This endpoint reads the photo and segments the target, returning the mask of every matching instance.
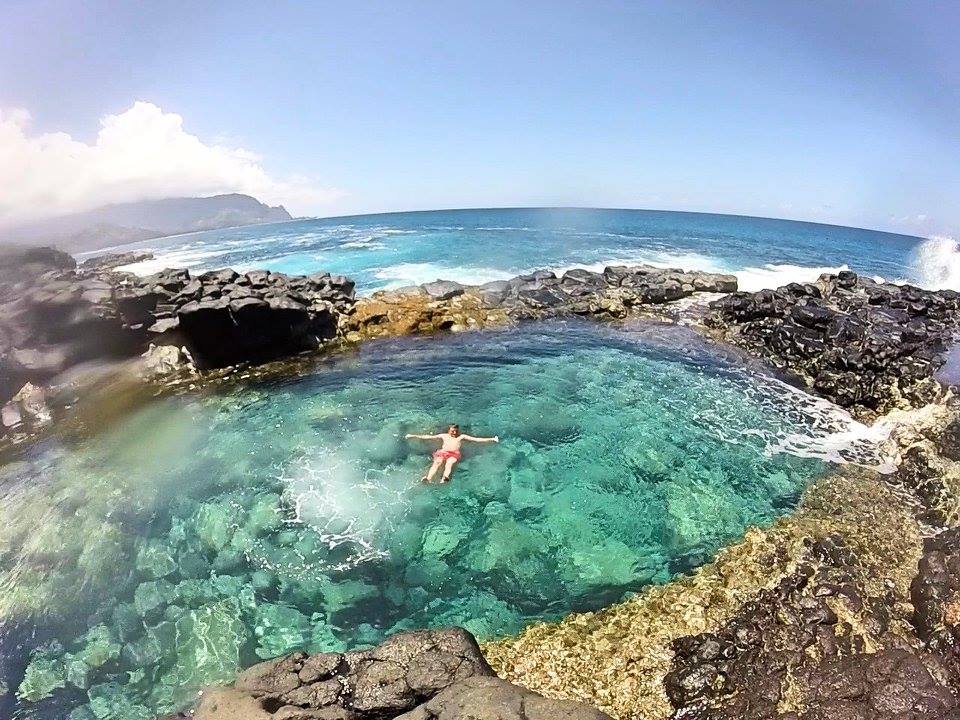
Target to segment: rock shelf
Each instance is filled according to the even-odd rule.
[[[70,256],[49,248],[7,251],[0,260],[6,282],[0,292],[0,404],[3,408],[3,428],[9,431],[51,414],[34,412],[42,403],[44,386],[55,385],[64,374],[78,366],[146,356],[139,367],[142,375],[167,377],[188,366],[201,371],[261,363],[368,338],[488,327],[527,320],[568,315],[621,318],[645,306],[653,307],[700,292],[724,292],[736,289],[735,277],[642,267],[610,267],[599,273],[574,269],[559,277],[545,271],[480,286],[465,286],[445,280],[357,299],[351,279],[326,273],[297,277],[268,271],[240,273],[227,269],[192,275],[186,270],[168,269],[145,277],[117,271],[131,256],[97,258],[78,266]],[[29,404],[22,396],[29,384]]]

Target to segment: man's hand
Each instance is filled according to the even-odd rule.
[[[496,443],[499,443],[500,441],[499,437],[498,435],[493,437],[493,441]]]
[[[405,439],[410,439],[414,438],[414,435],[409,433],[408,432],[405,436]]]

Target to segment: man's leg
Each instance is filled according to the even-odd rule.
[[[434,476],[441,465],[442,461],[441,459],[437,458],[433,462],[427,473],[424,477],[424,481],[427,482],[431,481]]]
[[[447,482],[450,478],[455,465],[457,462],[456,458],[451,457],[446,460],[444,471],[442,478],[442,482]]]

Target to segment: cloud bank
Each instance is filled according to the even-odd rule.
[[[265,172],[259,156],[245,149],[206,143],[184,130],[182,117],[140,100],[124,112],[103,117],[95,143],[83,143],[62,132],[29,135],[30,114],[22,108],[0,113],[0,225],[13,225],[59,215],[83,211],[111,203],[184,196],[201,196],[232,192],[247,193],[269,204],[283,204],[294,214],[314,214],[346,194],[334,188],[324,188],[303,177],[276,178]]]

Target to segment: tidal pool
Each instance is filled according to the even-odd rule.
[[[295,649],[330,650],[372,644],[393,631],[424,626],[464,625],[482,639],[516,631],[532,621],[598,607],[703,563],[723,544],[791,509],[803,487],[843,451],[871,460],[871,444],[845,415],[773,379],[743,369],[680,328],[611,329],[593,324],[553,323],[502,331],[372,343],[358,352],[323,362],[306,376],[254,384],[216,395],[161,400],[78,446],[46,443],[0,471],[0,665],[7,687],[5,714],[20,718],[114,719],[149,718],[188,705],[202,685],[230,681],[239,668]],[[471,434],[501,435],[501,445],[468,446],[452,484],[419,485],[434,444],[402,439],[406,432],[435,432],[453,421]]]

